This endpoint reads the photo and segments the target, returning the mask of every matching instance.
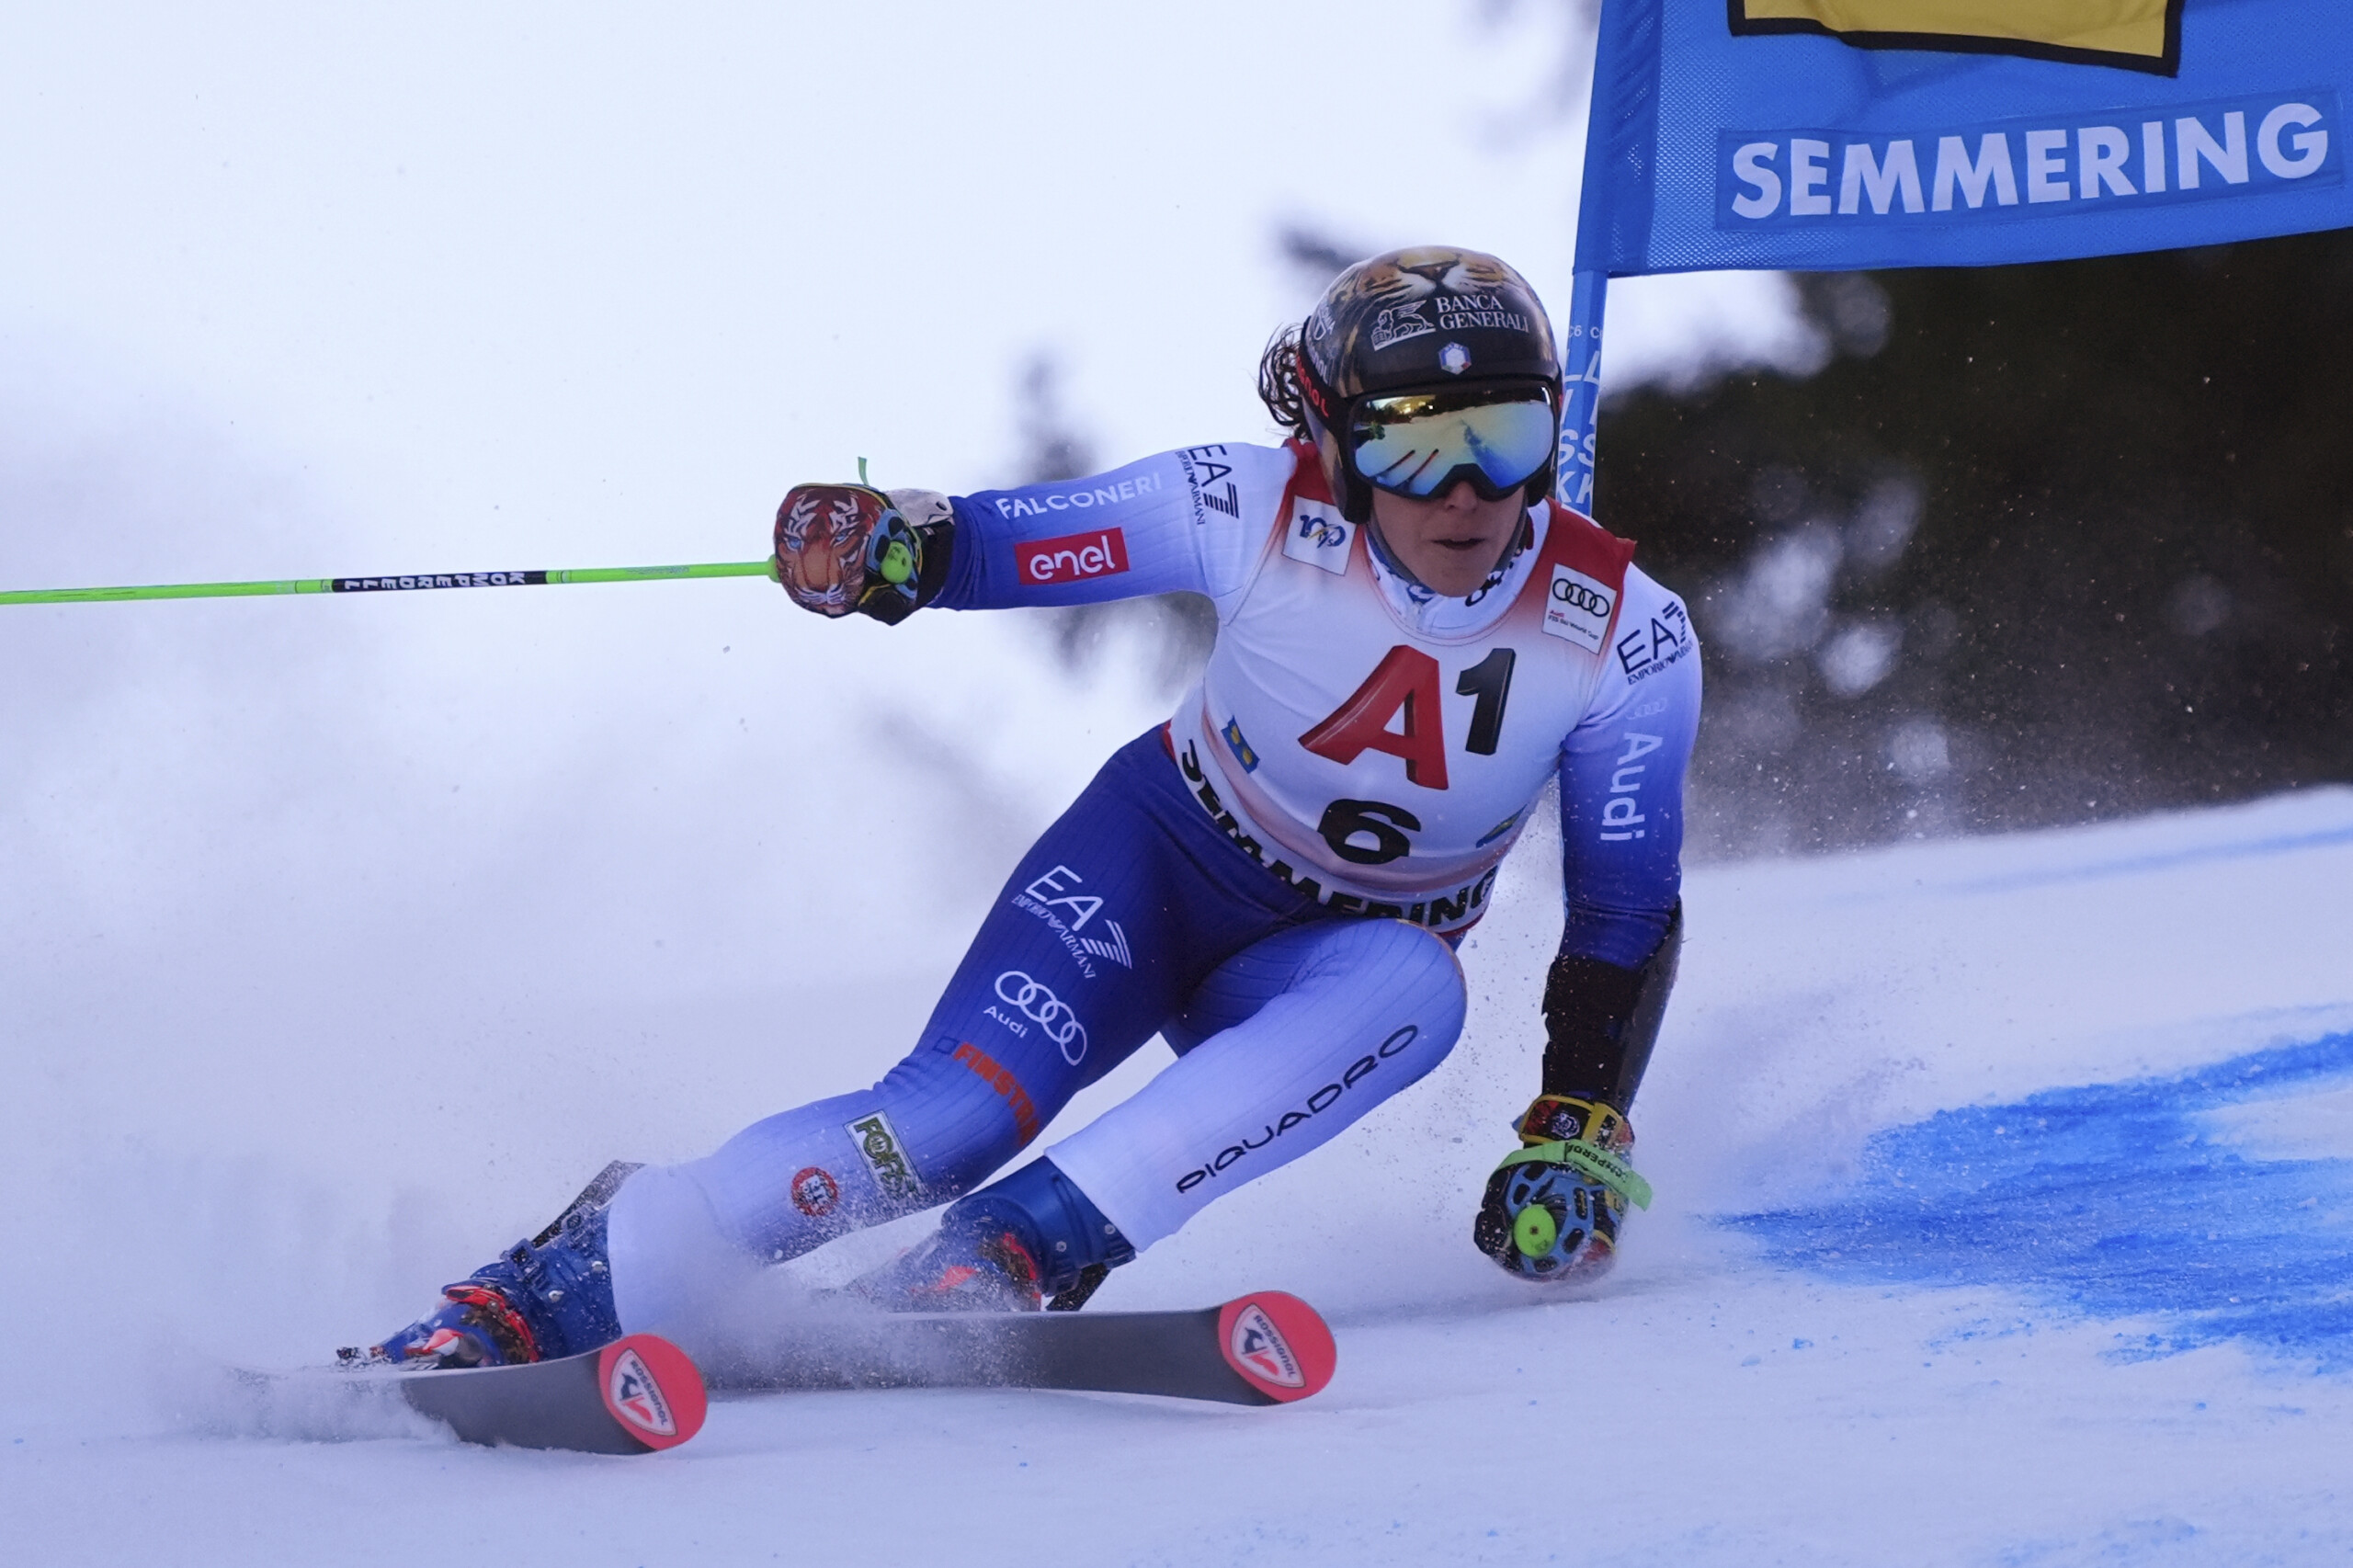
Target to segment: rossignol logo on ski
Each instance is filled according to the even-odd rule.
[[[676,1424],[667,1402],[649,1369],[634,1349],[623,1349],[613,1360],[606,1377],[609,1408],[627,1424],[643,1433],[665,1438],[676,1436]]]
[[[1229,1335],[1229,1346],[1233,1358],[1255,1377],[1285,1389],[1303,1389],[1306,1380],[1299,1358],[1266,1312],[1254,1302],[1245,1304],[1235,1319]]]
[[[641,1446],[637,1450],[671,1449],[693,1437],[703,1425],[709,1406],[700,1371],[682,1350],[656,1335],[631,1335],[604,1346],[596,1356],[597,1389],[606,1410],[627,1440]],[[500,1431],[503,1440],[515,1437],[510,1426]],[[594,1451],[623,1451],[596,1446]]]
[[[845,1126],[883,1196],[894,1201],[910,1201],[923,1197],[924,1187],[887,1114],[879,1110]]]

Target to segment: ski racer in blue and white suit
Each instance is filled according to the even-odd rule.
[[[909,1053],[871,1087],[767,1117],[699,1161],[638,1170],[568,1245],[609,1269],[602,1317],[548,1309],[535,1278],[588,1278],[568,1258],[512,1255],[479,1275],[545,1354],[689,1316],[715,1276],[801,1254],[846,1232],[957,1199],[934,1238],[858,1287],[893,1308],[1075,1306],[1110,1268],[1178,1229],[1222,1193],[1309,1153],[1435,1068],[1461,1033],[1466,993],[1454,946],[1483,915],[1496,872],[1549,780],[1558,778],[1567,919],[1542,1006],[1548,1030],[1541,1089],[1477,1211],[1476,1243],[1509,1270],[1534,1280],[1589,1278],[1608,1264],[1628,1199],[1646,1203],[1625,1118],[1657,1031],[1678,948],[1682,788],[1701,697],[1697,645],[1684,604],[1630,563],[1633,547],[1543,494],[1552,470],[1471,476],[1538,490],[1504,511],[1515,531],[1476,590],[1449,597],[1417,581],[1371,523],[1360,474],[1315,411],[1381,388],[1321,340],[1383,299],[1359,274],[1438,279],[1418,308],[1433,323],[1511,316],[1502,264],[1467,252],[1403,252],[1345,274],[1279,369],[1303,378],[1308,415],[1289,444],[1191,446],[1090,478],[954,497],[829,484],[796,488],[778,516],[779,573],[802,604],[832,613],[1070,606],[1183,589],[1211,599],[1220,630],[1204,674],[1167,722],[1123,746],[1018,864]],[[984,1188],[1070,1099],[1157,1033],[1178,1059],[1126,1101]],[[439,1329],[468,1329],[457,1286]],[[1495,352],[1466,326],[1467,354]]]

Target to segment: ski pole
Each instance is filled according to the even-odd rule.
[[[775,575],[773,560],[638,567],[446,573],[125,586],[0,591],[0,605],[45,604],[374,592],[654,581]]]

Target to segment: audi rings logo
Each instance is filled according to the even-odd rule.
[[[1000,973],[994,987],[998,998],[1017,1009],[1039,1025],[1043,1032],[1056,1042],[1068,1064],[1076,1065],[1084,1059],[1087,1044],[1086,1032],[1071,1007],[1047,987],[1018,970]]]
[[[1543,632],[1569,641],[1591,653],[1599,654],[1616,607],[1617,590],[1610,585],[1582,574],[1563,563],[1554,563],[1542,623]]]
[[[1596,616],[1607,616],[1611,607],[1610,598],[1604,593],[1569,576],[1557,576],[1551,588],[1551,595],[1554,600]]]

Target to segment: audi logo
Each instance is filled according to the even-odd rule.
[[[999,999],[1017,1008],[1039,1025],[1043,1032],[1057,1043],[1066,1062],[1075,1066],[1083,1060],[1087,1045],[1086,1032],[1073,1010],[1049,988],[1019,970],[1002,972],[995,981],[995,991]]]
[[[1593,615],[1606,614],[1609,608],[1609,600],[1607,595],[1563,576],[1552,584],[1551,595],[1552,598]]]

